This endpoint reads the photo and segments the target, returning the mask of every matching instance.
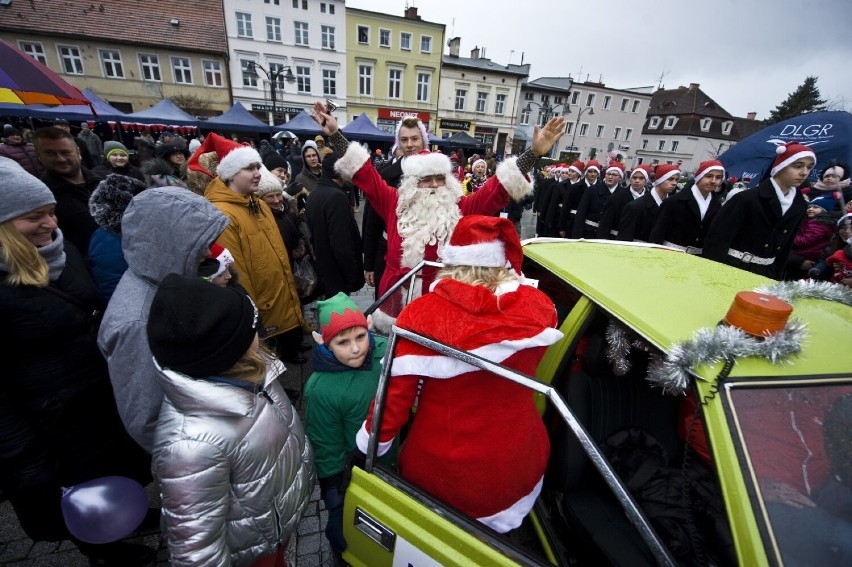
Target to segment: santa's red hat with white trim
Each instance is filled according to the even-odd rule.
[[[520,276],[523,255],[519,237],[512,222],[506,218],[477,215],[466,215],[460,219],[449,241],[442,249],[441,258],[445,266],[505,267],[511,269]]]
[[[441,174],[448,175],[452,174],[452,166],[449,157],[441,153],[422,150],[418,154],[407,157],[402,162],[402,171],[404,176],[411,176],[419,178],[425,177],[431,175],[437,175]]]
[[[723,164],[717,160],[707,160],[700,163],[695,171],[694,180],[696,183],[711,171],[721,171],[724,178],[725,170]]]
[[[573,162],[568,168],[569,170],[573,170],[577,172],[578,174],[583,175],[586,166],[584,165],[582,161],[576,160],[578,161]]]
[[[215,242],[210,247],[210,259],[216,262],[214,270],[208,277],[208,279],[213,279],[221,275],[234,263],[234,259],[229,250]]]
[[[622,178],[624,177],[625,167],[623,163],[615,161],[611,161],[607,168],[605,173],[615,172],[619,174]]]
[[[635,166],[630,176],[638,172],[642,174],[647,182],[650,181],[651,172],[649,167],[645,164],[640,164]]]
[[[232,179],[239,171],[256,163],[262,165],[262,160],[258,152],[250,146],[244,145],[225,138],[214,133],[210,133],[206,136],[202,145],[194,151],[187,163],[188,169],[206,174],[211,177],[215,176],[199,163],[199,159],[202,154],[213,152],[217,153],[218,163],[216,173],[224,182]]]
[[[677,165],[671,164],[658,164],[654,170],[654,186],[658,186],[672,177],[676,175],[682,174]]]
[[[592,169],[596,169],[599,174],[601,170],[601,166],[599,162],[595,160],[590,160],[586,163],[585,170],[587,172]]]
[[[810,157],[816,164],[816,157],[814,151],[809,147],[797,142],[787,142],[776,147],[776,156],[769,175],[774,176],[780,171],[797,160]]]

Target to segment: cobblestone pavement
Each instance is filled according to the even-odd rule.
[[[0,567],[87,567],[88,563],[71,542],[35,542],[26,537],[20,526],[9,502],[4,500],[0,505]],[[291,537],[286,553],[288,564],[296,567],[335,566],[345,564],[331,552],[323,531],[328,517],[316,485],[309,504],[295,532]],[[312,372],[309,356],[309,362],[300,366],[289,365],[283,379],[283,385],[301,392]],[[168,553],[159,531],[151,531],[125,541],[139,543],[158,549],[157,565],[169,565]],[[373,303],[374,289],[366,286],[361,290],[351,295],[359,307],[365,309]],[[535,219],[531,211],[525,211],[521,225],[521,238],[533,237]],[[305,307],[304,312],[307,319],[315,323],[316,315],[313,304]],[[154,484],[147,486],[151,503],[159,503],[156,488]],[[304,404],[301,398],[294,405],[304,418]],[[354,213],[360,227],[361,221],[361,211]],[[306,336],[304,341],[313,340]]]

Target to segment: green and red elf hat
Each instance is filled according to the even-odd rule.
[[[342,331],[353,327],[362,326],[368,329],[368,323],[367,319],[352,299],[343,292],[339,292],[334,296],[325,300],[317,301],[318,316],[323,343],[327,344],[333,338]]]

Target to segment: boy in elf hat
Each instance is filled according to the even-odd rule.
[[[321,493],[328,511],[328,518],[325,534],[335,552],[342,553],[346,548],[342,521],[344,489],[341,484],[347,456],[355,447],[355,438],[377,389],[381,367],[381,361],[386,349],[386,339],[373,335],[370,331],[372,319],[364,316],[352,299],[342,291],[330,298],[316,302],[321,333],[312,332],[318,346],[314,349],[312,363],[314,370],[304,389],[306,404],[306,431],[314,448]]]
[[[378,454],[383,454],[407,423],[415,397],[419,396],[416,415],[399,456],[399,470],[402,477],[502,534],[519,526],[540,492],[549,454],[548,436],[528,388],[401,338],[392,360],[391,377],[378,440]],[[470,214],[460,219],[442,254],[444,265],[429,293],[411,302],[398,317],[397,326],[436,339],[459,350],[467,351],[527,375],[533,375],[547,347],[561,339],[554,305],[546,295],[526,282],[521,273],[522,252],[519,239],[511,220]],[[358,449],[365,453],[372,425],[372,408],[356,438]]]
[[[770,171],[770,177],[762,182],[753,190],[744,191],[732,197],[716,215],[709,228],[704,241],[704,256],[708,258],[775,279],[782,278],[789,253],[799,226],[806,213],[807,203],[799,188],[808,177],[816,162],[815,153],[811,148],[796,142],[788,142],[778,146]]]

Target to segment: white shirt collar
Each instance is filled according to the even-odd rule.
[[[636,192],[632,187],[629,187],[631,193],[634,200],[640,197],[644,194],[645,190],[644,188],[642,192]]]
[[[712,192],[707,194],[706,199],[694,184],[691,188],[692,193],[698,205],[701,219],[703,220],[709,207],[709,205],[712,199]]]
[[[657,189],[653,189],[652,191],[651,189],[651,194],[657,205],[660,206],[664,198],[660,196],[656,190]]]
[[[783,191],[774,178],[770,178],[772,184],[781,206],[782,216],[788,211],[792,204],[796,194],[796,188],[790,188],[785,196]]]

